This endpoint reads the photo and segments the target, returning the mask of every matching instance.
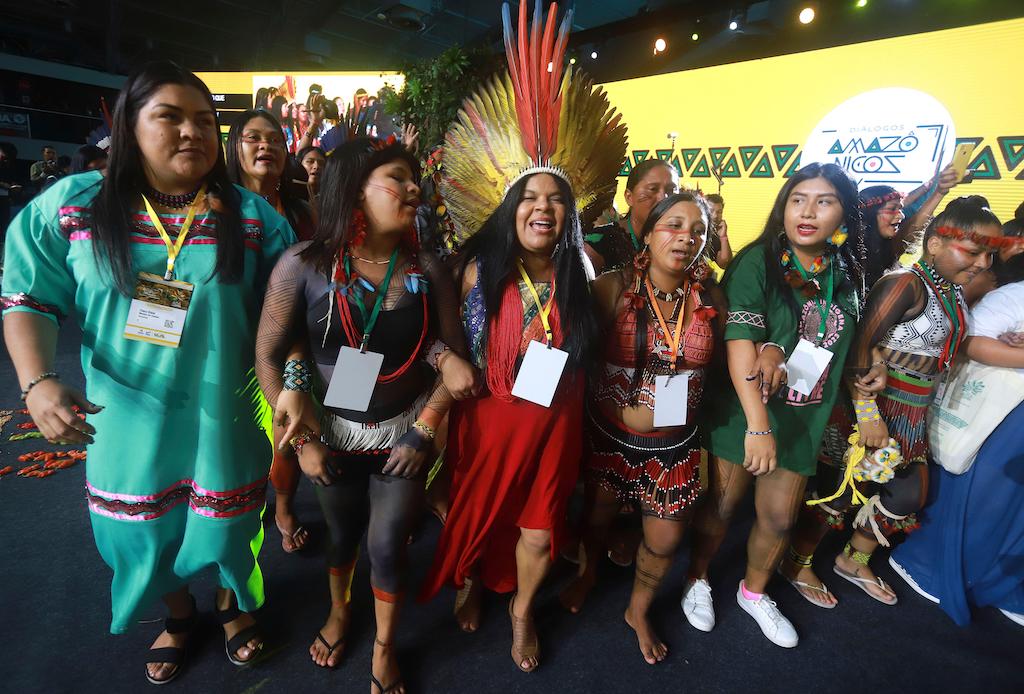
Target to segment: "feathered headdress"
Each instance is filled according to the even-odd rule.
[[[456,123],[447,131],[441,189],[460,241],[477,232],[514,184],[525,176],[544,171],[568,181],[577,202],[577,209],[584,224],[595,219],[612,201],[626,146],[626,128],[609,103],[606,94],[583,75],[563,66],[573,11],[569,9],[555,33],[558,5],[552,1],[542,33],[542,9],[540,0],[536,0],[532,26],[527,27],[526,0],[521,1],[519,11],[517,37],[513,31],[508,2],[503,4],[502,14],[508,71],[495,77],[464,102]]]

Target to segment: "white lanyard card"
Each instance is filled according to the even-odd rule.
[[[512,395],[549,408],[567,362],[568,353],[535,340],[532,340],[527,350],[512,390]]]
[[[364,412],[368,409],[383,362],[383,354],[368,351],[364,352],[348,346],[342,346],[332,374],[324,401],[324,405],[334,408]]]
[[[800,394],[806,396],[810,395],[818,383],[834,355],[829,350],[816,346],[808,340],[801,338],[786,364],[788,371],[788,387]]]
[[[653,426],[656,428],[663,427],[680,426],[685,424],[688,416],[688,387],[690,375],[690,371],[682,371],[676,374],[656,376],[655,381],[655,404]]]

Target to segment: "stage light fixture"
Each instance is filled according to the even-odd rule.
[[[867,6],[868,2],[868,0],[857,0],[856,5],[856,7],[861,8],[863,8]]]
[[[656,40],[654,44],[654,50],[655,54],[665,51],[667,44],[664,39],[659,37]]]
[[[735,20],[731,20],[728,26],[729,30],[734,31],[738,30],[738,22]]]
[[[569,62],[571,65],[575,65],[576,63],[577,62],[575,57],[570,57]]]
[[[699,39],[699,34],[696,32],[695,32],[691,35],[691,39],[694,41],[698,41]]]
[[[815,15],[815,10],[810,7],[804,7],[799,14],[799,21],[803,24],[809,24],[814,21]]]
[[[595,50],[591,52],[590,57],[595,60],[598,58],[598,52]]]

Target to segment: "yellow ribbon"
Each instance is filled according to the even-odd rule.
[[[205,195],[206,185],[203,184],[189,208],[184,221],[173,244],[159,217],[147,197],[143,197],[150,219],[163,240],[167,249],[168,257],[164,280],[172,280],[175,261],[181,250],[195,216],[197,207],[200,201]]]
[[[855,424],[853,432],[848,440],[850,446],[847,463],[842,483],[836,492],[829,497],[809,500],[805,504],[812,506],[829,502],[841,497],[849,486],[852,493],[852,500],[851,505],[866,504],[869,500],[857,489],[854,474],[857,467],[866,455],[866,448],[859,441],[860,437],[858,429]]]
[[[542,305],[537,289],[526,271],[521,259],[517,259],[518,269],[523,279],[530,291],[538,309],[539,316],[545,331],[548,347],[552,347],[553,335],[548,318],[555,298],[555,290],[553,278],[550,295],[546,305]]]

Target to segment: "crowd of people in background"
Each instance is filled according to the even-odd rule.
[[[636,568],[625,616],[645,661],[654,665],[670,655],[647,615],[680,546],[691,547],[687,578],[677,590],[683,616],[697,631],[711,631],[726,604],[711,595],[725,589],[773,645],[795,648],[801,638],[767,591],[777,575],[817,608],[833,609],[839,600],[819,574],[822,566],[884,605],[896,605],[899,591],[877,575],[876,550],[899,545],[888,560],[907,584],[965,624],[972,608],[993,606],[1024,626],[1024,581],[1016,564],[1024,550],[1024,203],[1004,225],[981,196],[948,197],[962,178],[951,166],[908,195],[887,186],[863,190],[836,164],[809,163],[784,180],[756,240],[734,250],[722,196],[684,188],[673,165],[654,159],[635,165],[625,183],[626,212],[610,208],[626,136],[605,97],[581,81],[552,79],[581,120],[576,138],[542,102],[507,122],[498,112],[461,113],[441,150],[420,158],[415,128],[387,137],[366,128],[372,97],[358,93],[349,108],[313,89],[305,104],[262,89],[253,108],[237,116],[223,144],[214,102],[204,82],[173,63],[154,63],[129,76],[114,111],[110,153],[86,145],[65,162],[48,146],[23,184],[9,174],[12,150],[0,143],[0,198],[5,209],[29,185],[41,190],[10,225],[3,289],[5,337],[30,413],[47,440],[89,444],[87,498],[97,547],[113,571],[111,632],[124,632],[152,602],[162,599],[170,614],[146,658],[145,677],[160,685],[181,674],[199,610],[187,584],[203,567],[217,566],[220,583],[213,601],[230,663],[241,666],[265,655],[270,640],[251,613],[266,600],[255,548],[268,478],[276,496],[274,517],[285,553],[305,550],[310,538],[292,503],[302,476],[312,483],[329,532],[325,550],[330,601],[308,649],[313,664],[333,669],[343,661],[350,620],[354,569],[365,534],[375,619],[371,681],[378,692],[405,692],[395,647],[403,602],[411,592],[425,600],[454,587],[454,619],[468,633],[480,628],[483,590],[510,593],[511,659],[527,673],[543,662],[534,615],[538,591],[559,556],[580,567],[560,596],[568,614],[583,611],[607,555]],[[752,488],[755,513],[741,582],[724,587],[709,570],[732,521]],[[406,550],[412,523],[428,507],[427,484],[442,533],[424,586],[409,585]],[[72,312],[82,324],[87,395],[62,382],[53,367],[58,326]],[[530,78],[513,70],[509,78],[480,87],[485,101],[529,100]],[[959,411],[964,371],[1011,394]],[[951,440],[934,427],[943,419],[968,418],[970,454],[942,457]],[[839,555],[815,561],[817,546],[829,531],[848,533]],[[136,305],[153,295],[175,297],[157,308],[166,323],[151,326]],[[571,495],[582,494],[582,515],[570,518]],[[522,46],[506,36],[511,66]]]

